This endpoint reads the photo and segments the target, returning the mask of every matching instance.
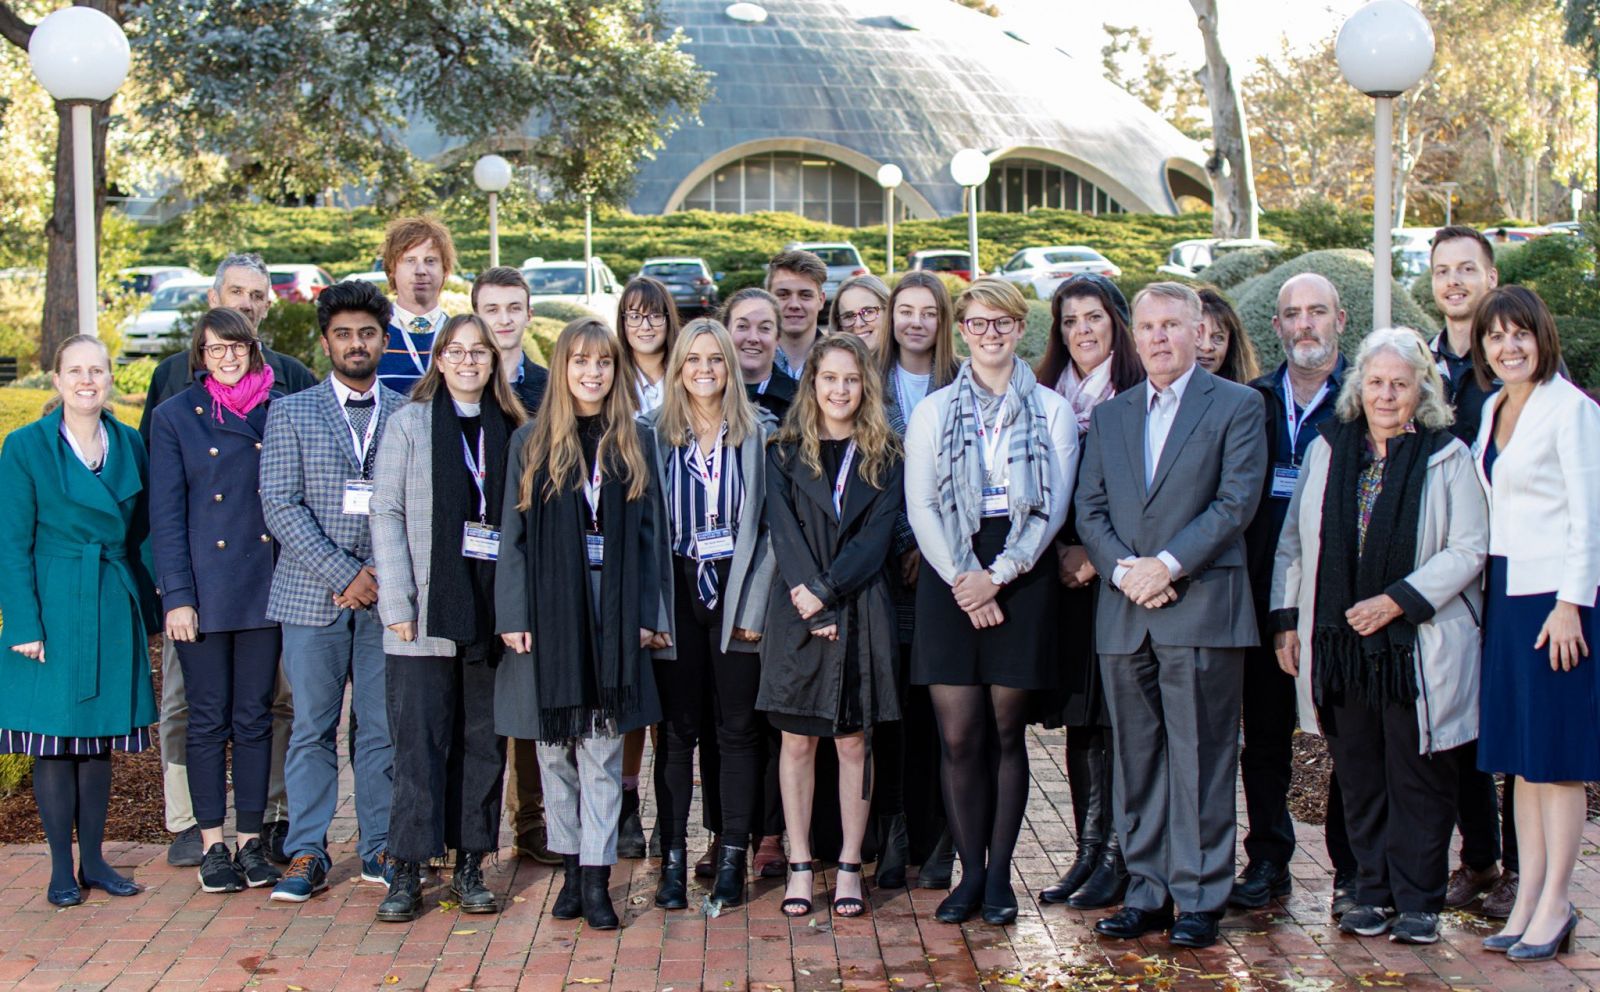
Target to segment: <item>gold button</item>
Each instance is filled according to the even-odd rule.
[[[219,503],[224,500],[224,495],[220,493],[214,495],[214,501]]]
[[[210,456],[215,457],[219,454],[217,447],[211,447],[208,452]]]
[[[260,535],[260,541],[263,543],[271,543],[271,538],[268,534],[264,533]]]
[[[198,406],[194,408],[194,412],[198,415],[202,415],[204,411],[202,407]]]
[[[226,549],[226,540],[218,540],[216,543],[216,547],[219,549]]]

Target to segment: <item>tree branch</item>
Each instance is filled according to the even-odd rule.
[[[26,52],[34,26],[23,20],[11,7],[10,3],[0,2],[0,35]]]

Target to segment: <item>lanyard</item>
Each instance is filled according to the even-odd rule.
[[[485,455],[485,432],[480,429],[478,440],[478,454],[475,462],[464,433],[462,439],[466,466],[480,495],[479,512],[480,523],[486,521],[486,512],[487,504],[485,484],[487,466]]]
[[[692,475],[704,487],[706,500],[706,529],[712,529],[715,525],[723,462],[723,442],[728,425],[724,422],[719,431],[708,463],[697,442],[692,439],[687,463]]]
[[[977,430],[980,441],[980,452],[986,477],[993,479],[993,467],[1003,433],[1001,427],[1004,414],[1005,398],[1001,397],[993,427],[986,431],[981,419],[981,414],[974,397],[974,419],[978,424]],[[992,439],[988,436],[992,433]]]
[[[1298,414],[1292,388],[1286,371],[1283,382],[1285,398],[1285,413],[1290,444],[1291,463],[1298,464],[1298,439],[1300,431],[1329,391],[1329,382],[1325,380],[1319,390]]]
[[[406,347],[412,361],[420,374],[426,374],[426,367],[411,337],[411,330],[405,326],[400,326],[401,338]],[[433,323],[430,319],[430,328]]]
[[[371,415],[363,435],[358,436],[350,419],[348,410],[341,401],[340,408],[346,420],[352,441],[354,450],[364,480],[371,475],[371,466],[368,461],[368,455],[374,453],[372,443],[378,425],[381,400],[375,384],[372,397],[374,402]]]
[[[771,372],[769,371],[769,376],[757,385],[756,392],[757,395],[764,395],[771,381]]]
[[[842,509],[846,485],[850,474],[853,461],[857,451],[857,442],[852,438],[847,447],[841,462],[841,466],[833,488],[833,500],[837,518],[842,518]]]
[[[912,412],[905,389],[903,371],[897,364],[893,370],[896,397],[903,421],[908,421]]]
[[[595,531],[599,531],[599,513],[600,491],[602,480],[602,462],[598,448],[597,449],[594,468],[585,484],[585,497],[590,507]]]

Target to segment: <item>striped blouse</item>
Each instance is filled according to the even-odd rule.
[[[739,449],[724,444],[727,427],[724,423],[715,447],[709,455],[704,455],[690,430],[688,443],[674,449],[666,467],[666,500],[670,544],[675,556],[697,560],[696,531],[713,528],[726,528],[736,540],[744,493],[744,482]],[[715,609],[720,596],[714,562],[702,559],[697,568],[697,595],[707,609]],[[708,507],[708,497],[714,493],[714,503]]]

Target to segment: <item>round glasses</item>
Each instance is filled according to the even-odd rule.
[[[254,342],[229,342],[204,345],[204,352],[211,359],[220,360],[226,357],[241,357],[251,354],[255,347]]]
[[[466,362],[477,365],[490,363],[493,353],[490,349],[479,347],[469,349],[456,345],[444,349],[441,353],[441,358],[448,363],[454,365],[460,365]]]
[[[973,317],[962,320],[962,325],[969,333],[980,337],[992,330],[997,334],[1003,336],[1008,335],[1018,328],[1020,322],[1011,317],[990,318],[978,317]]]
[[[842,328],[850,328],[860,324],[874,323],[882,312],[884,307],[876,305],[870,305],[854,311],[840,313],[839,317]]]

